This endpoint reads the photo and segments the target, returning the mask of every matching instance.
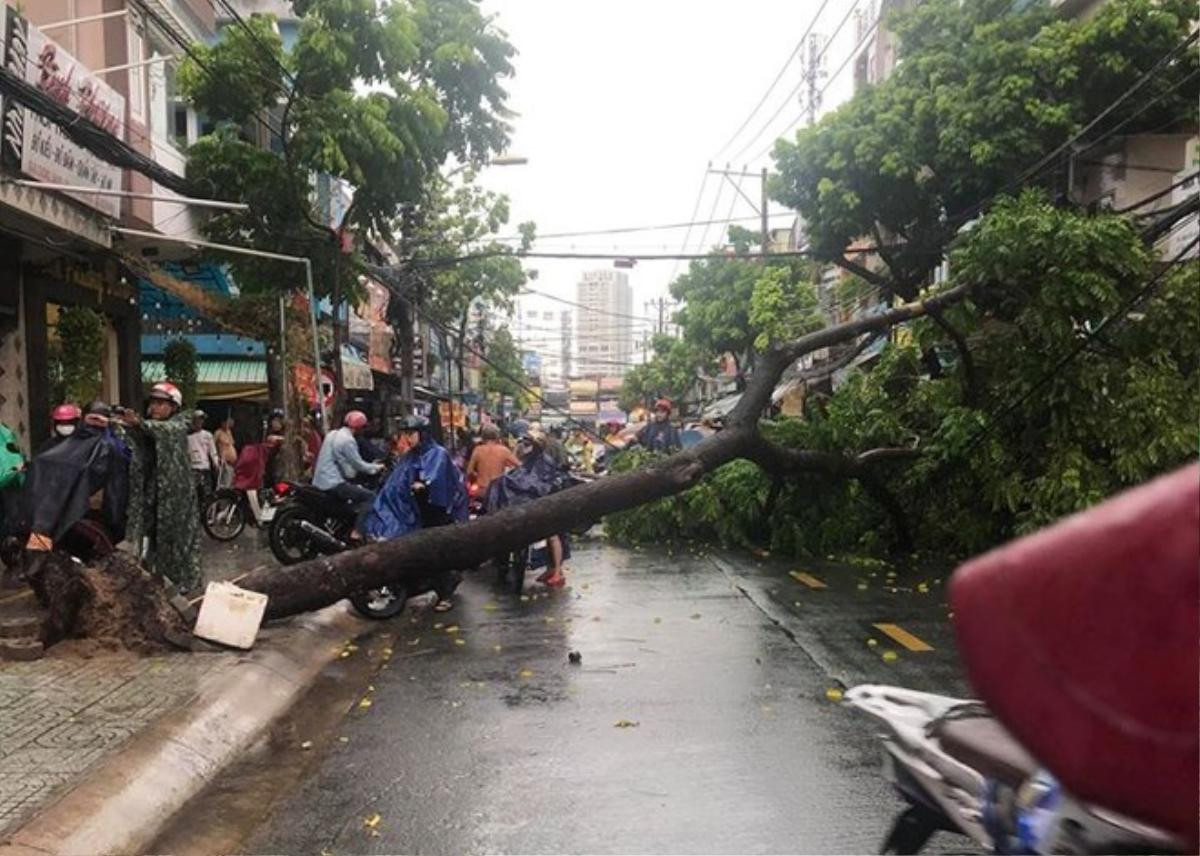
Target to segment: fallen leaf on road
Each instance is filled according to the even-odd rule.
[[[414,646],[418,645],[421,641],[419,637],[414,639],[413,639],[408,642],[408,646]]]
[[[389,647],[390,648],[384,648],[382,652],[383,656],[387,657],[391,657],[393,654],[393,649]]]
[[[584,582],[580,584],[580,588],[584,589],[588,589],[590,587],[590,583],[586,582]]]
[[[524,669],[519,672],[519,677],[527,679],[533,677],[533,672],[528,669]]]
[[[694,620],[699,619],[703,616],[699,613],[694,613],[689,617]]]
[[[544,620],[548,624],[557,622],[555,618],[551,616],[547,616]]]
[[[871,647],[874,647],[878,645],[878,641],[873,638],[869,638],[866,644]]]
[[[494,644],[496,645],[493,645],[493,651],[498,652],[502,651],[502,646],[498,644]]]
[[[338,740],[342,743],[348,743],[350,739],[346,736],[339,736]]]
[[[381,821],[381,815],[376,813],[364,819],[364,827],[371,829],[375,829]]]
[[[368,685],[367,690],[367,692],[374,692],[376,688],[372,685]]]
[[[827,699],[834,702],[840,702],[843,698],[843,690],[836,687],[831,687],[824,692]]]
[[[343,650],[340,654],[341,659],[342,658],[347,658],[351,656],[351,652],[347,650]]]
[[[466,646],[466,640],[462,638],[458,638],[454,640],[456,645],[461,646]]]
[[[440,622],[433,625],[433,629],[438,630],[442,629],[444,627],[443,623]]]
[[[929,588],[926,583],[919,583],[916,590],[920,593],[929,593]]]
[[[456,625],[452,625],[446,628],[445,627],[445,632],[450,635],[457,634],[460,628]]]
[[[614,725],[615,728],[625,729],[628,728],[635,728],[639,726],[639,722],[622,719],[617,721]]]
[[[312,740],[306,740],[299,745],[302,750],[307,750],[312,748],[313,744]]]
[[[467,688],[471,686],[472,685],[470,681],[464,681],[459,683],[459,687],[462,688]]]
[[[594,622],[599,622],[601,619],[601,617],[597,615],[598,616],[594,616],[590,619]]]
[[[653,621],[654,621],[655,624],[660,624],[663,622],[662,621],[661,617],[655,617]]]
[[[856,586],[859,591],[863,591],[867,590],[868,587],[866,583],[860,583]]]
[[[483,610],[490,612],[496,611],[500,608],[494,603],[488,602],[483,605]]]
[[[449,705],[453,708],[457,708],[461,706],[463,702],[459,701],[454,701]]]
[[[896,662],[899,658],[898,654],[894,651],[888,650],[881,655],[884,662]]]
[[[358,706],[362,709],[365,709],[371,707],[373,703],[371,699],[364,697],[360,701]]]
[[[530,598],[528,595],[521,595],[520,597],[520,601],[523,602],[529,602]]]

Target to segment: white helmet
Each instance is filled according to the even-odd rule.
[[[164,381],[156,384],[152,387],[149,396],[152,399],[166,400],[172,402],[177,409],[182,407],[183,401],[183,396],[179,389],[172,383],[168,381]]]

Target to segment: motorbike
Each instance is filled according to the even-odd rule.
[[[278,504],[268,532],[272,553],[283,565],[291,565],[321,555],[331,555],[351,549],[350,537],[356,523],[357,511],[356,506],[309,485],[293,482],[281,482],[275,486],[275,496]],[[365,618],[384,621],[403,612],[408,599],[435,590],[433,578],[419,578],[402,583],[396,583],[352,593],[349,599],[354,609]]]
[[[998,854],[1155,853],[1185,853],[1187,845],[1165,832],[1078,799],[1068,793],[980,702],[888,686],[862,685],[845,692],[844,703],[873,717],[882,727],[883,773],[906,803],[883,842],[881,853],[918,854],[936,832],[945,831],[970,838],[977,846]]]
[[[258,490],[252,502],[249,491],[229,487],[218,489],[209,497],[201,511],[202,526],[209,537],[221,542],[234,541],[249,525],[265,530],[271,523],[277,509],[274,501],[275,492],[269,489]]]
[[[543,539],[514,550],[504,555],[495,557],[492,562],[496,570],[496,584],[502,587],[508,587],[515,594],[519,594],[523,591],[526,572],[548,567],[549,561],[549,548],[547,540]],[[598,477],[575,472],[563,471],[560,490],[567,490],[593,481]],[[570,543],[567,535],[576,536],[584,536],[594,524],[590,521],[585,521],[570,528],[567,533],[561,534],[564,562],[570,555]]]

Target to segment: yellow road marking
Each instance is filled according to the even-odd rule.
[[[788,574],[796,580],[813,589],[823,589],[827,587],[825,583],[810,574],[799,571],[792,571]]]
[[[24,590],[15,594],[0,598],[0,604],[11,602],[28,597],[33,596],[33,591],[29,589]]]
[[[873,625],[877,629],[908,650],[916,652],[935,650],[931,646],[919,638],[895,624],[885,623],[878,623]]]

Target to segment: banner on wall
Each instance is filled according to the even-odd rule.
[[[78,61],[57,43],[6,5],[3,9],[3,64],[7,71],[39,89],[43,94],[72,110],[118,140],[124,140],[126,103],[124,97]],[[108,190],[122,188],[123,170],[71,141],[63,129],[46,118],[8,98],[4,103],[2,126],[2,154],[5,165],[39,181],[51,183],[89,186]],[[80,202],[113,218],[120,217],[120,197],[70,193]]]

